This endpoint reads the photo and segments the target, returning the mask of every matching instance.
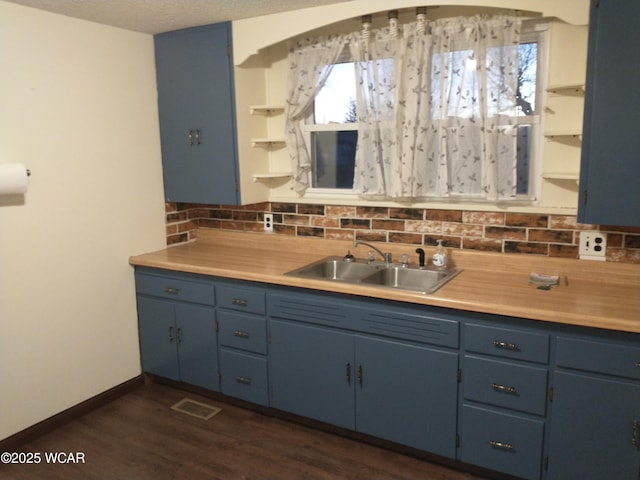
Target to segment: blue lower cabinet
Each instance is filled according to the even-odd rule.
[[[138,314],[141,355],[143,371],[171,379],[188,383],[212,390],[218,390],[218,368],[215,311],[213,307],[164,300],[138,295]]]
[[[638,480],[640,476],[640,335],[534,322],[518,319],[296,289],[264,286],[260,284],[141,268],[136,274],[140,342],[143,371],[217,391],[229,396],[291,413],[523,479],[532,480]]]
[[[175,337],[176,331],[174,303],[168,301],[138,296],[137,302],[138,314],[138,322],[142,367],[143,371],[178,381],[180,376],[177,348]]]
[[[456,451],[457,382],[458,354],[400,342],[360,336],[355,336],[356,378],[356,429],[361,432],[454,459]]]
[[[270,319],[269,365],[271,396],[271,406],[285,411],[349,429],[355,429],[355,407],[354,385],[357,381],[356,376],[353,335],[321,327],[275,319]]]
[[[220,391],[226,395],[263,406],[269,406],[267,341],[265,295],[265,288],[255,288],[235,282],[225,282],[221,280],[216,283],[216,291],[220,371]]]
[[[619,379],[603,378],[586,374],[566,372],[557,372],[555,376],[554,394],[551,419],[550,453],[547,478],[557,480],[573,479],[588,480],[614,479],[619,480],[637,480],[640,476],[640,385]]]
[[[180,375],[181,381],[202,387],[211,390],[218,390],[219,386],[217,373],[218,369],[218,357],[215,327],[215,313],[212,307],[184,304],[176,304],[177,339],[178,345],[178,358],[180,366]]]
[[[547,421],[548,405],[550,335],[546,332],[516,327],[505,319],[498,324],[482,324],[474,320],[463,325],[463,344],[465,352],[462,358],[461,402],[459,424],[459,459],[464,462],[480,466],[525,479],[540,480],[545,460],[543,456]]]
[[[401,342],[356,335],[351,333],[276,319],[270,319],[270,378],[272,393],[271,405],[279,409],[445,456],[454,458],[456,449],[457,377],[458,354]]]
[[[525,479],[539,479],[541,470],[544,434],[544,421],[540,419],[527,417],[472,405],[463,405],[461,422],[462,426],[460,445],[460,458],[463,462],[480,466]],[[582,477],[568,476],[564,480],[577,479]]]

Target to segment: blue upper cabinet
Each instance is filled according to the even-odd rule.
[[[236,123],[233,66],[231,48],[231,22],[217,24],[158,34],[154,37],[156,60],[159,112],[165,197],[167,201],[213,204],[239,204]]]
[[[583,137],[578,216],[578,222],[585,223],[632,226],[640,226],[640,195],[638,187],[640,176],[640,76],[638,65],[640,58],[640,30],[636,27],[640,14],[640,2],[636,0],[592,0],[591,4]]]

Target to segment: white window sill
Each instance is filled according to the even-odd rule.
[[[529,213],[564,215],[576,215],[577,208],[558,207],[539,205],[524,201],[515,201],[509,204],[505,203],[496,204],[494,203],[463,201],[454,201],[444,202],[440,201],[408,203],[388,201],[374,201],[363,199],[355,195],[321,194],[308,194],[303,197],[279,196],[271,196],[269,202],[282,203],[293,203],[376,207],[399,208],[418,208],[438,210],[462,210],[475,211]]]

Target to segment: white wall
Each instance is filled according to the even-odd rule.
[[[133,275],[128,256],[164,247],[165,226],[152,37],[57,15],[0,1],[0,163],[23,162],[32,170],[30,189],[24,196],[0,197],[0,440],[140,374]]]

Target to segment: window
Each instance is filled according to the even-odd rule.
[[[352,192],[358,126],[356,113],[355,64],[345,59],[343,54],[340,63],[335,64],[323,87],[315,98],[313,116],[307,119],[305,132],[311,155],[310,192],[348,194]],[[536,179],[537,165],[540,161],[537,146],[540,130],[539,98],[541,98],[541,74],[545,61],[545,30],[523,29],[519,51],[518,88],[516,98],[517,118],[513,119],[517,125],[517,199],[530,201],[536,199],[538,184]],[[452,53],[465,55],[474,61],[467,51]]]
[[[316,97],[314,102],[313,121],[306,126],[307,141],[311,148],[312,172],[310,185],[317,191],[330,191],[338,189],[342,192],[351,191],[353,184],[356,146],[358,137],[356,109],[355,72],[353,62],[343,62],[334,65],[331,73],[322,89]]]

